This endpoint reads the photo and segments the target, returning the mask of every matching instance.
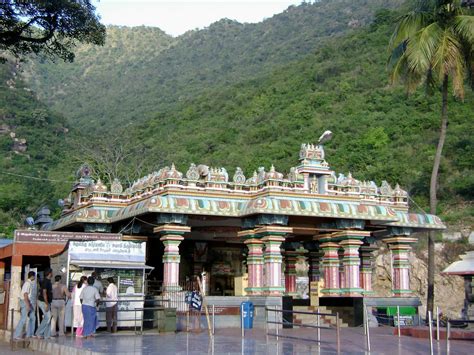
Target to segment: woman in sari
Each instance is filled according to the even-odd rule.
[[[80,298],[82,305],[82,312],[84,321],[83,328],[83,335],[86,339],[94,334],[97,326],[97,305],[100,300],[100,296],[99,292],[96,288],[92,286],[94,283],[94,279],[91,275],[87,281],[88,285],[81,291]]]
[[[74,288],[72,293],[73,307],[73,325],[76,329],[76,336],[81,337],[83,336],[83,322],[82,305],[80,299],[81,293],[87,285],[87,276],[82,276],[79,282]]]

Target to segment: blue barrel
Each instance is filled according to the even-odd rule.
[[[241,316],[243,319],[243,324],[245,329],[249,329],[253,328],[254,308],[254,306],[252,302],[245,301],[247,302],[241,302]]]

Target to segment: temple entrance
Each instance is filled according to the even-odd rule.
[[[232,244],[223,242],[184,240],[180,247],[181,260],[180,269],[180,281],[200,276],[204,273],[204,285],[207,295],[212,296],[227,296],[242,295],[245,286],[241,280],[245,277],[244,252],[243,246],[239,244]]]

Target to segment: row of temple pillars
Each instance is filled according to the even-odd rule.
[[[373,293],[372,287],[373,253],[375,246],[364,244],[363,240],[370,236],[370,232],[362,231],[343,231],[314,237],[320,242],[318,251],[309,252],[304,249],[291,250],[282,252],[280,248],[287,235],[292,232],[292,228],[270,225],[242,231],[237,234],[243,240],[248,249],[247,261],[248,277],[248,286],[245,291],[250,295],[280,296],[284,294],[292,295],[296,294],[296,264],[304,259],[308,261],[309,266],[308,275],[310,281],[319,281],[322,277],[324,281],[323,294],[327,296],[354,296],[369,295]],[[179,266],[180,262],[179,245],[183,239],[183,235],[190,232],[190,227],[173,224],[167,224],[155,228],[155,233],[159,234],[165,247],[163,258],[164,267],[163,288],[169,291],[179,290]],[[409,253],[411,249],[410,244],[415,243],[417,239],[404,236],[394,236],[384,240],[392,252],[392,292],[394,296],[407,296],[411,295],[409,276],[410,272]],[[285,260],[285,286],[282,285],[282,264]]]

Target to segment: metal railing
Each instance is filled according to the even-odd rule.
[[[138,309],[142,310],[147,310],[151,308],[155,307],[155,303],[168,303],[169,305],[170,300],[166,299],[153,299],[154,306],[152,307],[135,307],[128,309],[117,309],[117,317],[116,322],[125,321],[132,322],[133,320],[136,324],[136,319],[130,317],[120,318],[119,314],[129,313],[134,312],[136,317],[136,313]],[[139,298],[134,296],[133,299],[126,299],[122,298],[118,300],[114,301],[106,300],[99,300],[97,304],[102,305],[112,302],[116,302],[117,305],[122,304],[139,303],[143,304],[148,300],[144,296]],[[74,331],[74,304],[72,308],[71,321],[71,337],[73,337],[75,332]],[[106,307],[99,307],[96,313],[106,313]],[[160,307],[163,308],[162,304]],[[148,319],[144,319],[145,321]]]
[[[273,308],[265,307],[265,325],[266,334],[272,336],[276,336],[277,341],[279,337],[292,339],[313,341],[319,344],[321,343],[321,329],[328,330],[336,330],[336,337],[337,351],[340,352],[340,322],[339,313],[334,314],[330,313],[325,313],[319,312],[319,309],[315,312],[296,311],[279,309],[275,307]],[[317,330],[317,334],[316,339],[292,336],[279,333],[279,325],[290,325],[302,328],[311,328]],[[316,325],[279,321],[277,315],[280,314],[303,314],[315,316]],[[321,325],[321,316],[328,317],[335,317],[336,321],[336,326],[326,325]],[[275,324],[275,333],[269,333],[269,324]],[[274,320],[269,320],[268,313],[273,311],[274,315]],[[243,316],[242,319],[242,330],[243,328]]]

